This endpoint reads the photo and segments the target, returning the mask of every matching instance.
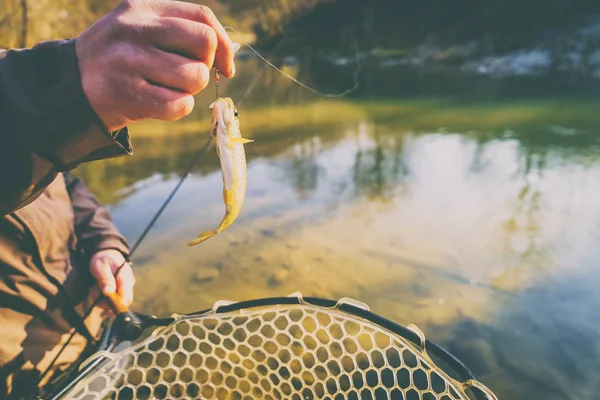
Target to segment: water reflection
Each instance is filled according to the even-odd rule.
[[[359,141],[367,141],[370,136],[371,143],[361,146],[356,153],[352,177],[355,188],[355,196],[366,196],[368,199],[381,201],[393,199],[397,190],[401,187],[404,179],[408,173],[407,167],[403,160],[403,145],[406,138],[402,135],[394,134],[389,132],[385,133],[381,127],[370,127],[371,133],[367,133],[367,128],[364,124],[359,127]]]
[[[585,277],[576,277],[565,275],[550,287],[538,286],[525,291],[514,301],[506,302],[491,324],[483,324],[472,319],[465,319],[450,327],[439,327],[446,330],[444,346],[469,364],[475,373],[488,376],[491,386],[500,388],[501,398],[535,399],[540,398],[551,400],[566,399],[592,399],[597,397],[598,386],[593,373],[597,367],[600,350],[597,339],[598,331],[598,319],[595,311],[600,304],[594,282],[600,277],[592,271]]]
[[[405,325],[413,322],[463,360],[503,399],[592,399],[596,389],[593,373],[599,349],[593,342],[600,333],[600,320],[593,315],[600,299],[594,286],[598,273],[600,154],[598,130],[600,123],[592,104],[545,102],[485,104],[443,99],[314,102],[310,97],[266,71],[242,109],[242,126],[256,142],[248,145],[248,196],[241,216],[229,230],[192,250],[184,244],[199,232],[214,227],[222,217],[221,179],[216,155],[211,152],[178,193],[136,255],[136,309],[161,315],[203,309],[219,299],[237,300],[287,294],[299,290],[308,295],[335,298],[348,295],[369,303],[374,311]],[[134,135],[135,157],[87,165],[78,169],[91,188],[112,206],[115,219],[128,238],[135,240],[205,142],[207,110],[201,111],[177,125],[141,125]],[[261,69],[241,68],[235,82],[225,82],[223,92],[239,97]],[[292,105],[279,103],[293,97]]]
[[[304,141],[293,146],[291,153],[290,159],[283,163],[284,179],[290,184],[301,199],[307,199],[317,188],[320,169],[316,157],[319,150],[319,139],[315,137]]]
[[[518,172],[522,186],[515,199],[514,205],[504,224],[505,237],[503,241],[505,245],[503,262],[507,266],[506,271],[498,280],[510,281],[518,285],[518,276],[524,268],[540,269],[551,262],[551,258],[544,247],[541,238],[541,225],[540,204],[542,192],[540,185],[544,178],[544,173],[546,166],[547,151],[543,149],[535,153],[531,149],[527,149],[521,153],[520,167]]]

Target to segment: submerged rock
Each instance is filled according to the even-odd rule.
[[[276,231],[272,229],[262,229],[261,232],[262,235],[266,237],[275,237],[276,235]]]
[[[270,275],[267,281],[268,285],[271,286],[278,286],[282,284],[288,279],[289,275],[289,271],[284,269],[283,269],[276,271]]]
[[[220,274],[219,270],[215,268],[203,268],[205,269],[200,269],[196,271],[192,275],[191,279],[193,283],[198,284],[204,284],[212,282],[219,278]]]
[[[552,63],[552,59],[548,51],[536,50],[512,53],[501,56],[489,57],[465,63],[461,68],[461,71],[498,78],[514,76],[535,76],[550,70]]]

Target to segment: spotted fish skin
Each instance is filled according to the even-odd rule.
[[[225,214],[219,226],[214,230],[203,232],[187,244],[193,246],[203,242],[226,229],[235,221],[241,210],[245,199],[247,183],[247,168],[244,144],[253,142],[253,140],[242,138],[240,128],[238,112],[231,98],[219,98],[209,106],[213,109],[211,125],[211,135],[216,139],[216,150],[220,161],[223,183],[223,198],[225,206]]]

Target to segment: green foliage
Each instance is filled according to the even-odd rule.
[[[293,25],[294,39],[298,42],[312,47],[332,49],[342,47],[353,48],[354,40],[347,35],[350,30],[363,47],[382,47],[402,48],[430,40],[442,44],[475,39],[484,39],[499,51],[517,47],[532,38],[542,30],[556,27],[570,18],[600,11],[600,2],[593,0],[547,0],[542,3],[538,0],[289,0],[186,0],[210,6],[223,24],[232,26],[239,31],[254,30],[259,38],[266,39],[280,35]],[[2,0],[0,11],[0,47],[15,47],[20,44],[22,23],[22,3],[27,3],[28,12],[27,45],[30,46],[42,40],[75,36],[118,4],[118,0]]]
[[[21,38],[22,16],[22,8],[19,0],[3,0],[3,3],[0,9],[0,48],[7,48],[15,46],[20,42]]]
[[[41,41],[75,37],[100,18],[112,10],[121,1],[117,0],[26,0],[28,21],[27,26],[27,39],[26,46],[30,47]],[[1,0],[0,15],[0,48],[13,48],[20,47],[21,43],[22,15],[22,0]],[[227,7],[217,0],[190,0],[189,2],[210,6],[220,19],[227,14]]]
[[[600,12],[600,2],[593,0],[485,0],[318,0],[305,1],[285,0],[220,0],[230,4],[230,13],[241,18],[253,18],[258,35],[264,38],[280,34],[287,27],[293,26],[295,41],[311,48],[336,49],[342,48],[353,49],[355,36],[363,48],[382,47],[406,48],[426,42],[433,42],[444,45],[473,40],[482,40],[488,44],[490,52],[514,49],[528,44],[547,29],[557,29],[574,18],[588,15],[593,12]]]
[[[220,0],[222,3],[227,5],[232,18],[242,24],[245,29],[251,26],[259,33],[269,36],[277,35],[282,33],[288,23],[304,15],[313,10],[318,6],[335,1],[333,0],[304,0],[300,1],[296,0]]]
[[[74,37],[118,4],[118,0],[30,0],[26,2],[28,19],[27,28],[27,39],[26,46],[29,47],[41,41]],[[22,0],[2,0],[4,6],[0,11],[0,48],[14,48],[21,46],[22,10]]]

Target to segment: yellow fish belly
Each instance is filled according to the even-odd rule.
[[[212,129],[216,142],[217,153],[220,160],[223,183],[223,199],[225,206],[225,214],[220,224],[216,229],[203,232],[186,245],[193,246],[203,242],[226,229],[235,221],[241,210],[246,195],[247,175],[247,170],[244,144],[254,141],[242,138],[240,132],[238,114],[230,98],[219,98],[213,105],[213,116]]]

